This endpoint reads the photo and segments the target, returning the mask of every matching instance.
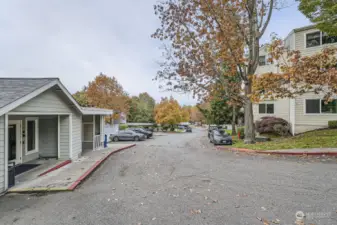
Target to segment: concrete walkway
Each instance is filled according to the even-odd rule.
[[[135,146],[135,144],[109,144],[109,147],[106,149],[94,151],[87,152],[81,157],[77,160],[58,169],[39,177],[37,175],[34,179],[30,174],[30,179],[26,179],[8,190],[9,193],[36,192],[64,191],[72,191],[89,175],[102,163],[112,154],[119,151]]]
[[[337,148],[318,148],[298,149],[291,149],[271,150],[256,150],[241,148],[230,147],[222,146],[217,146],[216,148],[220,150],[228,150],[241,152],[250,153],[266,154],[285,155],[322,155],[337,156]]]

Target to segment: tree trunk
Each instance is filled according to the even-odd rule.
[[[236,126],[236,107],[234,106],[231,108],[233,109],[232,116],[232,136],[237,134],[236,131],[235,124]]]
[[[244,136],[245,135],[244,139],[244,143],[247,144],[251,144],[255,143],[255,132],[253,116],[253,106],[252,102],[248,96],[251,94],[251,81],[246,81],[245,84],[245,96],[246,96],[244,108],[245,128]]]

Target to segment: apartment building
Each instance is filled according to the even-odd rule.
[[[328,127],[328,121],[333,120],[337,120],[337,99],[325,105],[323,99],[324,94],[306,93],[306,94],[293,98],[286,98],[273,101],[264,101],[253,106],[254,120],[258,120],[262,117],[267,116],[273,116],[282,118],[288,121],[291,126],[291,132],[293,135],[312,130]],[[321,51],[323,48],[331,46],[337,46],[337,37],[333,37],[329,36],[317,29],[313,25],[295,29],[291,31],[284,41],[286,46],[291,50],[299,50],[303,56],[309,56]],[[277,73],[281,72],[279,68],[272,63],[267,62],[268,56],[268,51],[264,45],[260,50],[259,65],[255,74],[261,74],[269,72],[273,72]]]

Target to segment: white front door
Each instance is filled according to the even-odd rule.
[[[15,162],[15,164],[19,164],[22,162],[22,158],[21,145],[22,147],[21,140],[21,121],[19,120],[9,120],[8,123],[8,162]]]

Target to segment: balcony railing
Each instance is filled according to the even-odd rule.
[[[98,150],[102,148],[103,148],[103,142],[102,135],[95,135],[94,138],[94,150]]]

